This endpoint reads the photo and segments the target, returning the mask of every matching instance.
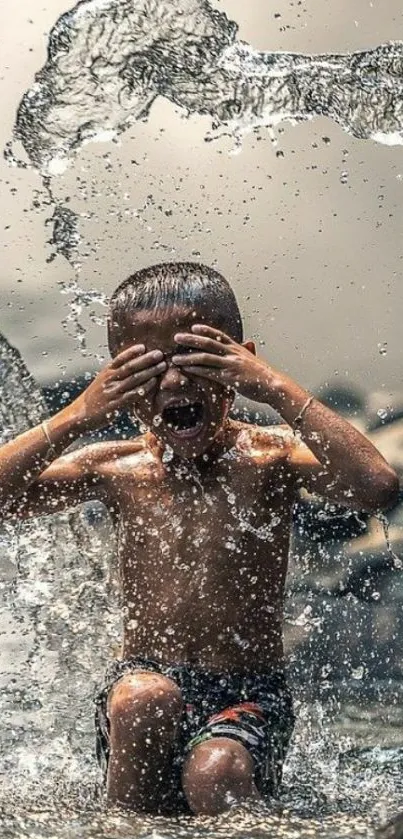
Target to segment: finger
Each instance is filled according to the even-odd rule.
[[[163,354],[160,350],[156,350],[143,354],[128,361],[118,368],[116,372],[113,376],[113,381],[118,381],[131,376],[136,373],[151,367],[156,364],[161,363],[165,360]]]
[[[161,374],[165,371],[167,366],[165,361],[163,361],[158,364],[151,366],[139,372],[133,373],[125,378],[111,384],[104,389],[113,395],[131,390],[145,383],[151,378],[162,375]]]
[[[129,404],[137,404],[145,398],[157,385],[158,378],[154,377],[136,388],[133,388],[120,394],[111,404],[112,411],[116,414],[123,408]]]
[[[134,357],[136,357],[145,353],[145,346],[142,344],[134,344],[124,350],[117,355],[110,364],[110,369],[116,369]]]
[[[172,356],[172,362],[174,365],[179,367],[199,365],[214,367],[228,367],[230,360],[228,356],[219,356],[215,354],[201,352],[203,353],[186,353]]]
[[[210,338],[210,337],[188,333],[177,333],[174,337],[175,342],[180,345],[191,347],[198,349],[203,349],[207,352],[223,355],[226,353],[227,349],[223,342]]]
[[[226,373],[226,370],[224,369],[201,366],[190,366],[181,368],[187,375],[204,378],[222,384],[224,387],[227,383],[224,381]]]
[[[209,326],[205,324],[194,324],[191,328],[192,333],[200,335],[204,335],[212,338],[224,344],[231,344],[236,343],[230,337],[220,330]]]
[[[154,377],[138,387],[125,392],[122,396],[121,400],[122,404],[137,403],[151,392],[157,385],[157,379],[158,378]]]
[[[153,377],[135,389],[137,397],[141,397],[145,396],[155,389],[157,385],[158,381],[158,377]]]

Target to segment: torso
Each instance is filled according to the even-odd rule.
[[[187,461],[164,463],[151,436],[143,438],[144,447],[139,450],[138,440],[132,454],[124,443],[121,456],[102,464],[102,478],[110,504],[117,510],[119,556],[122,581],[124,625],[123,656],[140,655],[170,663],[190,663],[214,671],[264,670],[282,664],[282,603],[289,548],[291,508],[295,497],[294,481],[286,462],[291,433],[282,426],[263,431],[238,424],[231,424],[234,445],[224,456],[199,467]]]

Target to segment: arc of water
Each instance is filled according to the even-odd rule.
[[[163,96],[192,113],[209,114],[215,126],[234,131],[250,130],[258,126],[272,126],[283,120],[302,120],[325,114],[356,137],[394,143],[403,143],[403,44],[398,42],[351,54],[309,55],[257,51],[247,44],[236,40],[237,25],[212,7],[207,0],[139,0],[82,0],[73,9],[60,17],[50,34],[47,61],[22,99],[17,114],[14,137],[22,141],[32,165],[47,175],[61,172],[71,156],[88,141],[111,138],[144,117],[157,96]]]
[[[354,54],[308,55],[257,51],[247,44],[236,40],[237,25],[205,0],[83,0],[58,19],[49,36],[47,60],[19,104],[13,135],[24,147],[29,163],[19,161],[10,142],[5,156],[13,165],[32,166],[40,171],[50,204],[54,204],[52,245],[55,253],[62,255],[79,270],[79,219],[73,208],[58,205],[52,196],[51,178],[61,173],[81,147],[91,141],[110,140],[147,115],[157,97],[162,96],[191,114],[209,115],[214,131],[231,134],[238,141],[244,133],[265,126],[270,128],[285,120],[296,122],[324,115],[334,120],[355,137],[393,144],[403,143],[403,43],[397,42]]]

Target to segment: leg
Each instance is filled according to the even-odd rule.
[[[185,761],[182,778],[182,785],[189,805],[194,814],[216,815],[228,809],[233,805],[252,798],[257,799],[259,795],[254,782],[254,766],[252,757],[244,746],[239,742],[227,737],[214,737],[196,745]]]
[[[179,688],[169,678],[157,673],[140,671],[123,677],[113,686],[108,701],[108,715],[110,727],[110,753],[107,777],[107,799],[109,804],[142,811],[159,812],[172,791],[172,760],[176,736],[182,709],[182,700]]]

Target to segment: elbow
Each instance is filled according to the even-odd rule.
[[[400,492],[400,486],[398,477],[395,471],[390,466],[383,474],[378,484],[374,489],[374,507],[376,507],[373,512],[386,512],[395,508],[399,502]]]

